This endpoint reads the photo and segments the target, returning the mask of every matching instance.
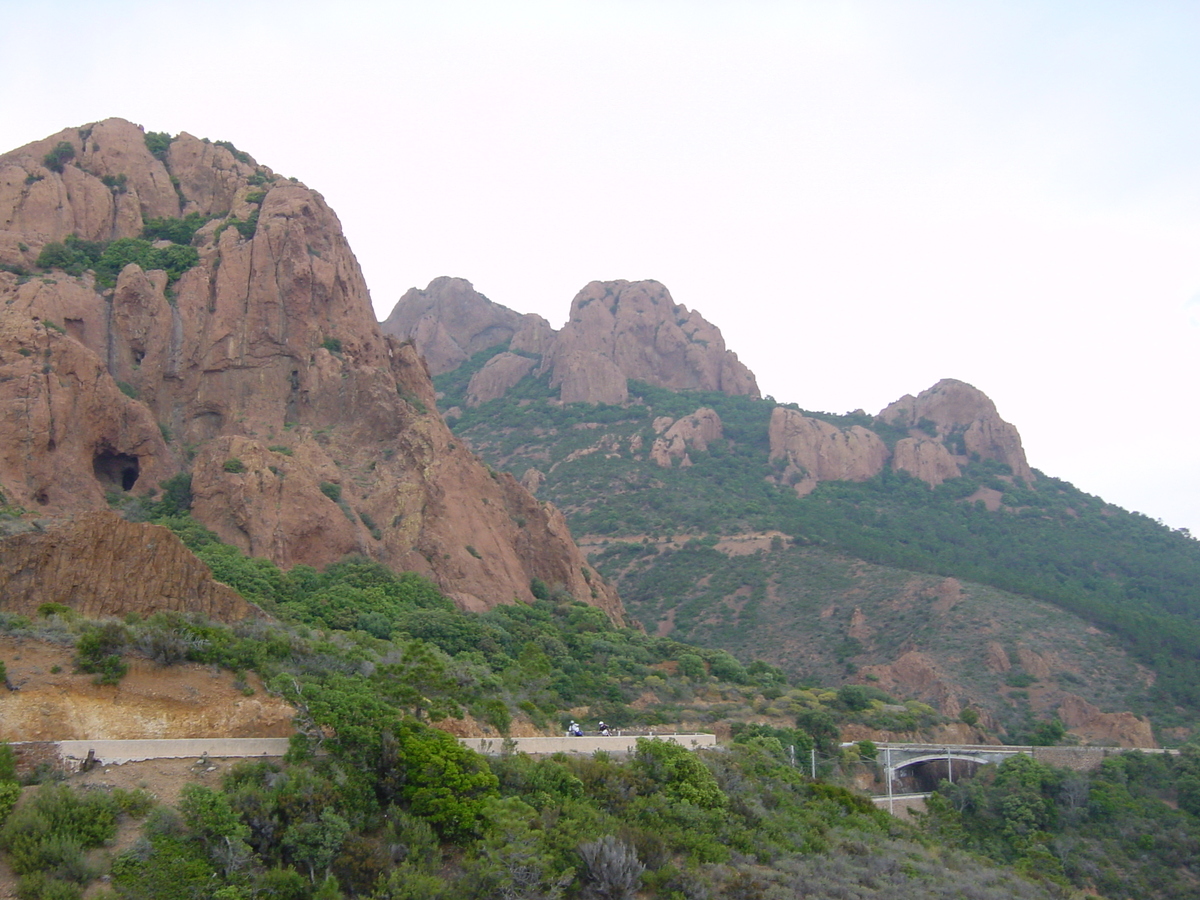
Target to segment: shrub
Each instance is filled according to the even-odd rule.
[[[96,675],[94,681],[98,684],[117,684],[128,671],[128,666],[119,655],[125,650],[129,642],[129,633],[124,625],[113,620],[100,623],[88,625],[76,642],[76,664],[81,671]]]
[[[584,896],[611,900],[633,900],[645,867],[638,859],[636,850],[608,834],[598,840],[579,845],[579,853],[585,864],[587,872],[587,883]]]
[[[243,473],[246,469],[244,464],[239,458],[229,458],[223,464],[223,470],[227,472],[236,474]]]
[[[163,217],[146,220],[143,227],[142,238],[149,241],[166,240],[182,245],[190,245],[197,231],[209,221],[209,217],[193,212],[182,218]]]
[[[320,482],[320,489],[323,494],[336,503],[340,503],[342,498],[342,489],[340,485],[329,482]]]
[[[144,139],[146,146],[153,156],[161,161],[165,160],[170,145],[173,139],[170,134],[163,132],[147,132]]]
[[[124,173],[115,176],[107,175],[100,178],[103,184],[111,189],[116,193],[126,193],[127,189],[127,177]]]
[[[43,162],[46,167],[57,173],[62,173],[67,162],[75,158],[76,152],[72,144],[66,141],[61,141],[55,147],[43,157]]]

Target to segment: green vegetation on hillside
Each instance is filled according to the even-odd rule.
[[[824,482],[803,499],[777,480],[783,470],[768,458],[767,427],[775,401],[695,392],[676,393],[631,381],[627,407],[562,405],[551,399],[547,381],[528,377],[504,398],[463,411],[452,424],[491,465],[520,474],[532,466],[546,475],[538,494],[563,509],[575,533],[616,538],[699,537],[779,529],[797,546],[818,547],[866,561],[913,572],[953,576],[1055,604],[1110,633],[1157,675],[1152,692],[1138,711],[1154,713],[1157,726],[1194,726],[1200,711],[1200,607],[1195,587],[1200,583],[1200,541],[1139,514],[1129,513],[1038,471],[1036,483],[1027,486],[996,462],[974,461],[961,477],[932,488],[909,475],[886,470],[867,482]],[[698,620],[742,563],[729,563],[723,554],[710,553],[707,563],[692,557],[691,583],[706,585],[700,594],[655,569],[670,560],[667,553],[623,573],[620,587],[625,594]],[[705,405],[717,411],[726,435],[703,451],[689,450],[690,467],[662,468],[649,459],[655,417],[679,418]],[[437,380],[446,407],[463,403],[467,380],[498,348],[492,348]],[[865,425],[893,444],[902,432],[862,414],[843,416],[805,412],[840,426]],[[965,502],[982,487],[1000,493],[1003,507],[992,513],[980,502]],[[748,623],[765,580],[753,575],[742,625]],[[735,649],[712,630],[705,643]],[[630,607],[645,620],[648,611],[634,598]],[[613,578],[622,568],[613,563],[603,570]],[[712,615],[730,616],[714,606]]]
[[[943,848],[841,787],[808,778],[794,763],[795,751],[819,750],[823,774],[866,765],[865,748],[837,748],[838,719],[865,720],[896,701],[869,688],[832,692],[791,686],[779,670],[759,662],[745,667],[729,655],[615,627],[599,612],[555,591],[533,605],[502,607],[480,616],[459,612],[426,581],[353,558],[320,573],[302,567],[285,572],[224,545],[183,514],[158,515],[225,581],[285,619],[284,625],[250,620],[229,627],[176,613],[88,623],[65,607],[48,604],[35,621],[2,614],[0,622],[9,633],[52,640],[75,639],[81,656],[147,655],[165,666],[192,659],[241,673],[252,669],[297,706],[301,731],[286,762],[246,762],[229,771],[219,788],[188,785],[176,810],[160,807],[147,814],[141,840],[111,860],[111,889],[127,900],[359,897],[618,897],[739,896],[784,899],[798,891],[839,893],[853,885],[861,897],[1045,897],[1043,888]],[[0,846],[22,876],[22,898],[76,898],[107,864],[86,851],[108,840],[119,816],[146,814],[142,798],[46,785],[34,790],[0,831]],[[587,722],[601,717],[613,724],[765,716],[781,724],[743,728],[729,751],[698,753],[660,741],[642,740],[633,758],[479,756],[428,723],[465,709],[503,733],[515,714],[557,729],[585,706]],[[168,496],[143,512],[178,510],[187,494],[177,482]]]
[[[135,263],[145,270],[161,269],[167,272],[169,283],[173,283],[187,270],[198,263],[199,255],[195,248],[176,243],[160,248],[156,247],[148,240],[136,238],[123,238],[110,242],[85,241],[72,234],[62,242],[50,242],[42,249],[36,264],[42,269],[58,269],[77,277],[87,270],[94,270],[97,285],[108,287],[115,286],[117,276],[126,265]]]
[[[1195,894],[1194,863],[1200,853],[1200,758],[1196,746],[1188,746],[1179,757],[1126,753],[1106,759],[1096,771],[1084,772],[1057,769],[1026,757],[1016,757],[955,784],[943,783],[929,803],[928,828],[954,845],[966,846],[992,860],[1066,885],[1087,886],[1110,898],[1176,898]]]

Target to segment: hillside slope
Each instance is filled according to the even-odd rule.
[[[632,612],[651,629],[767,658],[797,674],[862,682],[884,677],[912,651],[929,655],[930,681],[943,685],[940,707],[953,715],[963,703],[979,704],[1012,739],[1020,738],[1038,717],[1060,717],[1082,737],[1098,738],[1107,728],[1145,735],[1145,723],[1111,723],[1090,733],[1080,722],[1093,713],[1152,715],[1163,740],[1181,741],[1200,712],[1200,671],[1193,650],[1200,637],[1194,586],[1200,582],[1200,543],[1030,468],[1017,431],[980,390],[951,378],[893,403],[877,413],[830,414],[719,391],[681,391],[630,379],[623,403],[563,403],[537,358],[503,394],[483,402],[470,387],[506,352],[503,344],[483,350],[434,380],[451,425],[493,466],[510,472],[562,508],[604,572],[617,580]],[[753,572],[718,553],[652,553],[638,558],[635,546],[682,536],[707,544],[729,535],[778,530],[781,547]],[[1004,669],[1002,655],[1018,670],[1022,641],[1039,654],[1047,651],[1034,620],[1053,607],[1055,641],[1068,646],[1080,635],[1103,632],[1075,661],[1041,672],[1057,686],[1014,684],[1034,675]],[[910,596],[911,577],[904,572],[956,578],[968,596],[1013,613],[947,621]],[[833,552],[817,569],[840,569],[832,588],[811,587],[811,612],[831,605],[841,610],[835,623],[791,614],[782,585],[825,578],[809,569],[817,549]],[[1003,652],[987,671],[984,640],[962,657],[961,631],[993,621]],[[856,605],[872,633],[896,640],[847,643]],[[890,587],[852,588],[865,570],[855,559],[881,566],[869,580]],[[901,607],[925,621],[921,628],[892,621]]]

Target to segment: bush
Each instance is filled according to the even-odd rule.
[[[117,684],[128,671],[128,666],[121,657],[129,642],[129,633],[125,626],[115,620],[87,626],[76,642],[76,665],[81,671],[94,674],[96,684]]]
[[[579,845],[579,853],[585,864],[587,872],[587,884],[584,896],[592,898],[604,898],[608,900],[633,900],[645,868],[639,860],[635,850],[612,836],[608,835],[598,840]]]
[[[66,141],[61,141],[52,150],[43,157],[43,162],[46,167],[57,173],[62,173],[67,162],[75,158],[76,152],[72,144]]]
[[[182,218],[163,217],[149,219],[144,222],[142,238],[149,241],[166,240],[182,245],[190,245],[197,231],[208,222],[209,218],[198,213],[194,212]]]
[[[246,469],[244,464],[239,458],[229,458],[223,464],[223,470],[226,472],[237,474],[243,473]]]
[[[161,161],[165,161],[166,156],[173,138],[170,134],[163,132],[147,132],[144,139],[146,146],[153,156]]]

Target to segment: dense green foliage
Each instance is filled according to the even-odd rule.
[[[143,227],[142,238],[149,241],[168,240],[174,243],[187,246],[191,244],[196,232],[212,218],[193,212],[182,218],[161,217],[145,220]]]
[[[173,139],[170,134],[163,132],[146,132],[144,140],[147,148],[151,154],[161,161],[165,161],[168,150]]]
[[[1200,807],[1196,803],[1200,774],[1200,751],[1189,745],[1179,757],[1127,753],[1106,759],[1097,770],[1081,773],[1051,767],[1027,757],[1014,757],[998,767],[987,767],[975,777],[952,785],[944,783],[930,802],[929,825],[933,832],[1015,868],[1078,887],[1091,886],[1109,898],[1174,898],[1194,894],[1194,862],[1200,852]]]
[[[187,270],[199,262],[197,249],[176,243],[165,247],[156,247],[148,240],[136,238],[123,238],[107,243],[85,241],[71,234],[64,242],[52,242],[45,245],[38,258],[37,265],[45,269],[60,269],[68,274],[78,276],[88,269],[95,271],[97,285],[112,287],[121,270],[128,264],[136,264],[147,270],[161,269],[167,272],[169,283],[173,283]]]

